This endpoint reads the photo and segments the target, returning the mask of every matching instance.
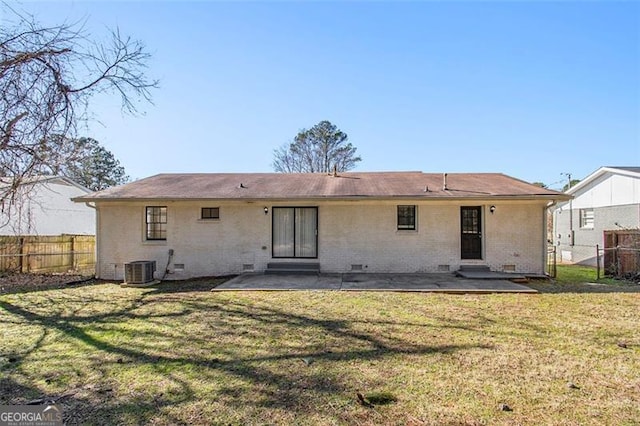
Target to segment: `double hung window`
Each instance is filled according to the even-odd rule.
[[[148,206],[146,209],[145,221],[146,225],[146,240],[166,240],[167,236],[167,206]]]

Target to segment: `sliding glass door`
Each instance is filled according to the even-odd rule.
[[[272,231],[272,256],[275,258],[317,258],[317,227],[318,211],[317,207],[272,207],[272,218],[273,222]]]

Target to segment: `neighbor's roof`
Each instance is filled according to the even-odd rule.
[[[50,182],[65,185],[74,186],[87,193],[91,193],[91,190],[76,182],[72,179],[64,176],[56,175],[36,175],[38,176],[20,177],[22,178],[4,176],[0,177],[0,189],[5,188],[19,186],[25,186],[48,183]]]
[[[75,201],[167,200],[203,200],[207,199],[230,200],[267,200],[320,199],[406,198],[419,199],[446,198],[485,198],[489,197],[567,199],[568,195],[542,188],[502,174],[492,173],[452,173],[447,175],[447,189],[443,189],[443,173],[403,172],[351,172],[340,173],[336,176],[319,173],[296,173],[292,174],[270,173],[160,174],[124,185],[76,198]]]
[[[623,167],[610,166],[604,168],[612,169],[616,169],[629,172],[636,173],[640,174],[640,167],[632,167],[626,166],[628,167]]]
[[[568,194],[575,194],[586,188],[588,188],[590,184],[606,174],[614,174],[628,176],[633,178],[640,179],[640,167],[632,166],[605,166],[598,169],[586,177],[574,186],[570,188],[565,192]]]

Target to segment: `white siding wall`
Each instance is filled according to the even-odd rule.
[[[82,203],[74,203],[71,198],[86,195],[87,192],[62,180],[53,180],[42,183],[36,183],[25,193],[21,193],[21,199],[12,210],[8,212],[9,217],[2,217],[0,223],[0,235],[59,235],[64,233],[69,234],[95,235],[95,210]]]
[[[567,263],[578,263],[587,265],[596,266],[596,245],[604,246],[604,230],[635,229],[640,227],[640,178],[607,172],[575,193],[573,200],[560,204],[554,212],[554,240],[558,253],[558,260]],[[593,209],[593,228],[581,228],[580,217],[580,209]]]
[[[572,209],[608,207],[618,205],[640,204],[640,181],[637,177],[607,173],[592,183],[582,190],[574,194],[574,198],[572,201]],[[569,202],[562,204],[562,210],[569,210]]]
[[[269,262],[289,259],[271,259],[271,211],[273,206],[318,206],[319,244],[318,261],[323,272],[348,272],[354,264],[363,266],[363,270],[371,272],[438,272],[439,265],[448,265],[453,272],[462,264],[477,263],[490,265],[493,270],[502,270],[504,265],[514,265],[518,272],[543,273],[545,251],[544,202],[461,203],[457,202],[433,202],[417,204],[417,231],[397,231],[396,226],[396,205],[417,203],[413,201],[398,201],[250,203],[184,202],[148,203],[100,203],[99,210],[98,254],[98,275],[105,279],[123,279],[123,264],[135,260],[156,260],[158,268],[156,278],[162,277],[170,248],[175,252],[166,279],[179,279],[200,276],[235,274],[243,272],[243,265],[253,265],[255,271],[263,271]],[[483,206],[484,232],[484,259],[477,261],[460,261],[460,205]],[[144,241],[144,213],[146,205],[166,205],[168,209],[167,241]],[[220,221],[203,221],[199,219],[200,207],[220,207]],[[497,206],[495,214],[488,213],[491,203]],[[175,264],[184,264],[184,270],[175,270]],[[265,205],[270,209],[268,215],[263,214]]]

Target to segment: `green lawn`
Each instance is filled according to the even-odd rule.
[[[577,265],[557,265],[557,281],[560,283],[582,283],[586,282],[593,283],[601,283],[617,285],[625,284],[612,278],[604,277],[604,271],[600,270],[600,278],[598,279],[597,269],[593,267]]]
[[[334,292],[209,292],[216,282],[203,280],[191,284],[175,283],[147,289],[123,289],[113,283],[0,295],[0,404],[21,403],[44,396],[59,398],[69,423],[104,424],[348,424],[367,425],[496,424],[631,425],[640,423],[640,294],[616,291],[583,293],[565,292],[534,295],[466,295]],[[499,404],[507,404],[513,411],[499,411]],[[356,394],[361,393],[367,401],[362,405]]]
[[[597,278],[597,268],[577,265],[557,265],[557,275],[555,279],[549,281],[545,280],[537,281],[533,281],[527,285],[543,292],[640,292],[640,284],[618,280],[601,275],[600,279]]]

